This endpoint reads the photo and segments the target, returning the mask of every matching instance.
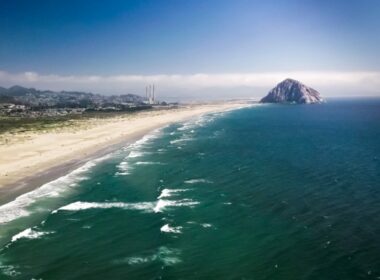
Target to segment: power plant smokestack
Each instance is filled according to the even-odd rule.
[[[146,95],[146,99],[148,104],[155,104],[155,89],[156,89],[154,84],[151,84],[145,87]]]

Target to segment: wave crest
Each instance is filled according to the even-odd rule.
[[[210,180],[199,178],[201,179],[192,179],[184,181],[184,183],[189,184],[204,183],[212,184],[213,182]]]
[[[32,229],[32,228],[28,228],[23,231],[17,234],[12,237],[11,242],[14,242],[18,240],[23,238],[30,239],[36,239],[49,234],[53,233],[55,232],[50,232],[38,231]]]
[[[182,232],[182,228],[181,226],[173,227],[168,224],[166,224],[160,228],[161,233],[162,232],[171,233],[176,233],[178,234]]]
[[[151,212],[155,206],[153,202],[126,203],[122,202],[84,202],[78,201],[59,208],[52,213],[56,213],[58,211],[78,211],[92,209],[106,209],[117,208],[129,210],[137,210]]]

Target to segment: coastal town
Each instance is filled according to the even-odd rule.
[[[27,88],[19,86],[13,86],[9,88],[0,87],[0,116],[11,117],[23,117],[27,118],[46,117],[52,117],[82,114],[86,112],[128,112],[156,108],[177,106],[173,103],[169,104],[163,101],[157,101],[155,97],[155,85],[148,85],[145,89],[145,97],[131,93],[120,95],[104,95],[84,92],[72,91],[63,91],[59,92],[48,90],[39,90],[32,88]]]

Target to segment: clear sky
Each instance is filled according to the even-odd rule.
[[[82,89],[100,92],[138,91],[147,82],[157,82],[167,93],[177,91],[197,91],[200,87],[209,89],[222,88],[224,93],[230,88],[244,88],[248,92],[250,88],[269,87],[279,79],[291,75],[304,79],[316,87],[329,88],[329,94],[334,90],[334,80],[341,89],[345,82],[354,79],[357,83],[354,90],[359,90],[363,82],[372,83],[363,88],[363,92],[378,93],[377,88],[380,84],[380,0],[285,0],[281,1],[229,0],[183,0],[89,1],[85,0],[61,1],[4,1],[0,2],[0,84],[7,86],[17,82],[25,85],[57,89]],[[327,85],[324,77],[329,77],[331,81]]]

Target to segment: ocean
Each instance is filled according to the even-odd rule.
[[[258,105],[231,111],[206,115],[156,130],[134,143],[101,158],[89,162],[73,172],[20,197],[10,203],[0,206],[0,279],[257,279],[380,279],[380,99],[336,99],[320,105]]]

